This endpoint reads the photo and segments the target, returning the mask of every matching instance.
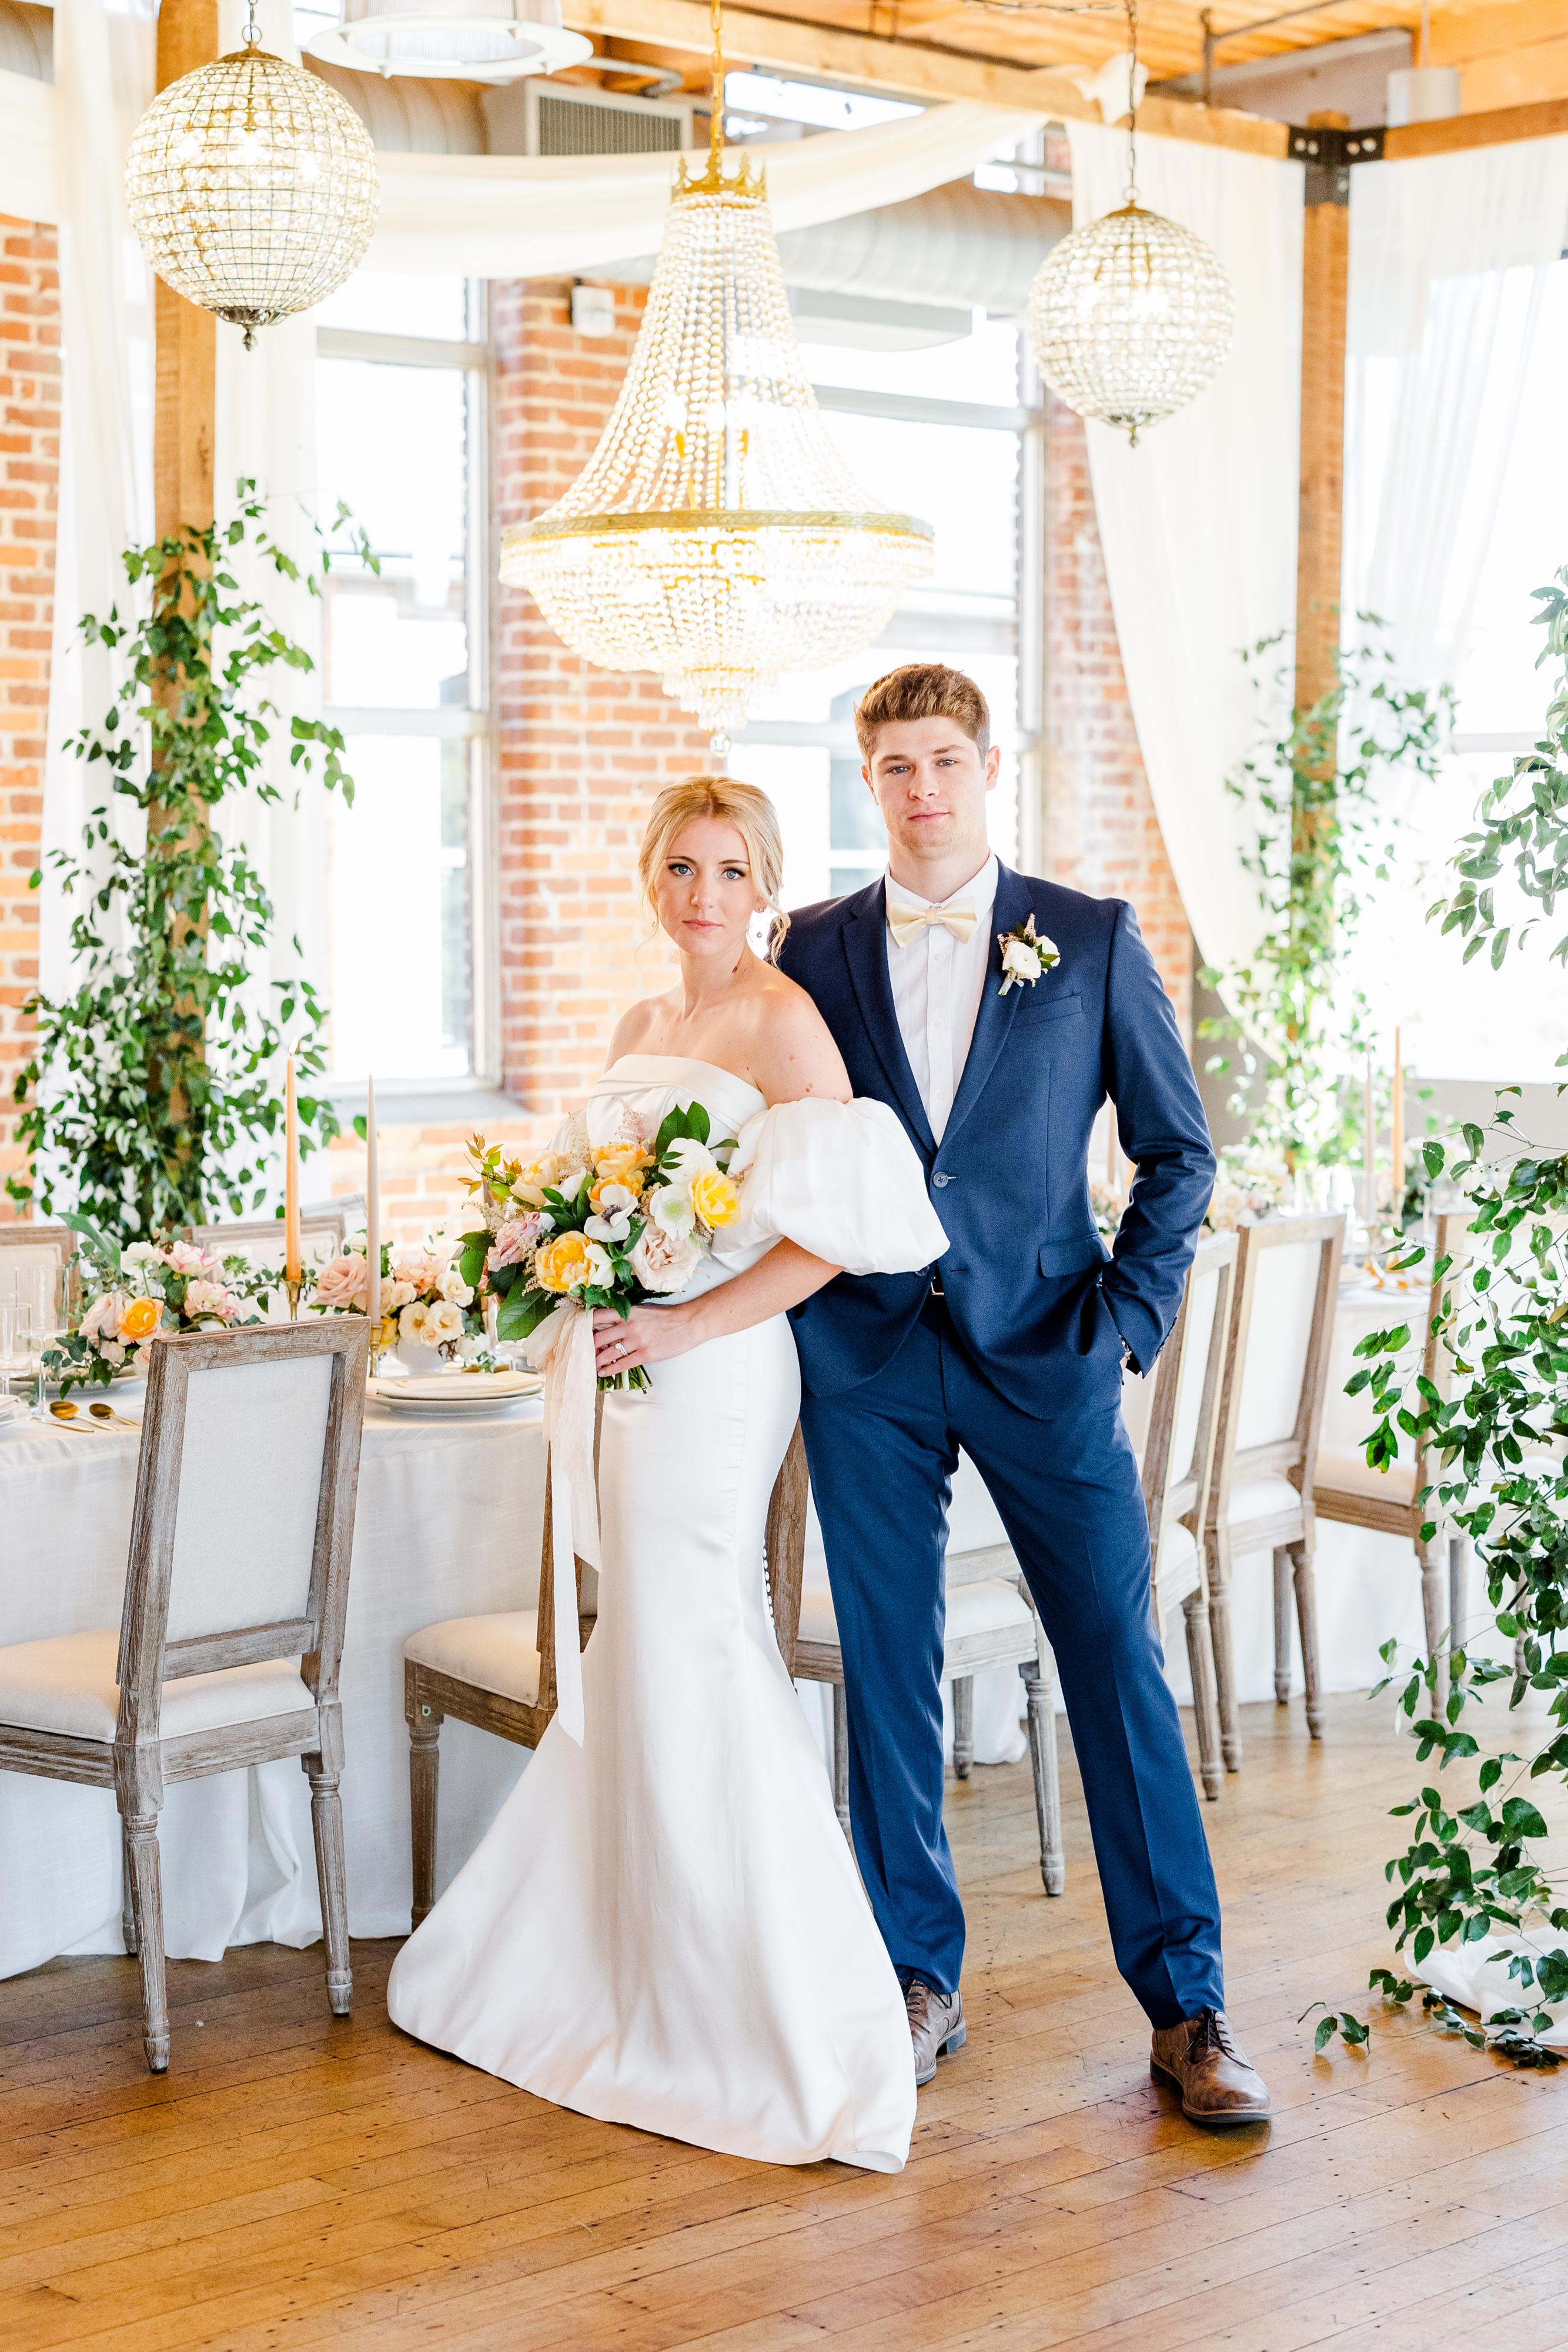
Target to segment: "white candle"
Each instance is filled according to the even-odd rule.
[[[1391,1108],[1392,1183],[1394,1216],[1396,1223],[1400,1222],[1405,1192],[1405,1108],[1403,1086],[1402,1030],[1396,1025],[1395,1032],[1393,1088]]]
[[[1373,1058],[1369,1048],[1366,1058],[1364,1124],[1364,1220],[1371,1240],[1377,1207],[1376,1188],[1375,1117],[1374,1097]]]
[[[372,1078],[368,1083],[366,1120],[367,1312],[371,1321],[371,1339],[372,1351],[379,1346],[380,1322],[381,1234],[374,1087]]]
[[[287,1059],[285,1171],[286,1278],[293,1283],[301,1279],[302,1265],[300,1217],[298,1116],[295,1058],[291,1052]]]

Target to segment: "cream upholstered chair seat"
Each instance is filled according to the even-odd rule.
[[[996,1579],[949,1587],[946,1598],[946,1637],[948,1647],[988,1634],[1016,1635],[1021,1629],[1033,1638],[1034,1615],[1017,1587]],[[810,1584],[802,1591],[799,1641],[838,1645],[839,1635],[830,1588]]]
[[[1235,1549],[1261,1549],[1270,1543],[1270,1531],[1276,1523],[1299,1526],[1301,1511],[1301,1493],[1289,1478],[1274,1473],[1238,1479],[1231,1486],[1229,1522]]]
[[[120,1692],[116,1679],[120,1628],[93,1629],[0,1649],[0,1722],[109,1743],[115,1740]],[[313,1708],[316,1701],[295,1666],[277,1662],[260,1662],[163,1683],[160,1717],[161,1737],[168,1739]]]
[[[537,1609],[452,1619],[426,1627],[404,1642],[404,1659],[484,1691],[492,1692],[532,1707],[538,1703],[540,1677]]]

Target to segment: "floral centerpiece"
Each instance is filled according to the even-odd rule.
[[[140,1242],[120,1247],[83,1220],[70,1219],[83,1234],[82,1268],[93,1292],[77,1330],[57,1335],[42,1351],[43,1376],[58,1381],[62,1397],[74,1386],[108,1385],[117,1377],[146,1367],[151,1340],[159,1333],[227,1328],[263,1320],[268,1290],[279,1277],[236,1256],[225,1257],[179,1239],[162,1244]]]
[[[414,1350],[423,1349],[452,1363],[465,1338],[484,1329],[484,1315],[475,1283],[467,1280],[454,1259],[454,1247],[438,1237],[415,1245],[382,1244],[380,1298],[382,1328],[378,1346],[383,1350],[396,1349],[405,1361],[418,1362]],[[347,1247],[320,1268],[315,1280],[312,1311],[366,1313],[366,1238],[361,1235],[359,1248]]]
[[[469,1184],[483,1206],[485,1224],[464,1236],[458,1264],[464,1278],[498,1297],[497,1338],[523,1340],[562,1306],[612,1308],[624,1319],[632,1306],[672,1297],[685,1287],[719,1232],[739,1215],[739,1186],[727,1170],[737,1139],[712,1143],[710,1117],[700,1102],[670,1111],[652,1138],[628,1110],[613,1138],[596,1148],[580,1120],[570,1121],[549,1150],[528,1162],[509,1160],[476,1135],[468,1147],[477,1172]],[[650,1385],[643,1367],[599,1382],[601,1388]]]
[[[1215,1189],[1204,1221],[1208,1231],[1226,1232],[1254,1224],[1282,1208],[1291,1189],[1291,1171],[1283,1157],[1255,1147],[1243,1150],[1220,1153]]]

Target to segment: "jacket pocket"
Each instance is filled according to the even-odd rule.
[[[1040,1000],[1026,998],[1019,1004],[1015,1019],[1017,1023],[1040,1024],[1050,1021],[1082,1017],[1082,1001],[1079,992],[1065,995],[1054,993]]]
[[[1096,1236],[1049,1243],[1041,1246],[1039,1253],[1039,1271],[1042,1276],[1064,1276],[1108,1263],[1108,1255]]]

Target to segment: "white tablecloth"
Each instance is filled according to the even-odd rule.
[[[537,1600],[544,1460],[538,1402],[526,1402],[497,1418],[431,1423],[367,1407],[342,1678],[346,1765],[343,1786],[350,1933],[371,1937],[407,1933],[411,1903],[407,1741],[402,1712],[402,1643],[411,1632],[453,1615],[528,1607]],[[320,1934],[308,1783],[293,1759],[170,1788],[161,1822],[167,1948],[172,1958],[217,1958],[230,1943],[271,1940],[302,1948]],[[133,1433],[73,1435],[29,1424],[0,1431],[0,1643],[17,1643],[120,1622],[138,1443]],[[59,1953],[120,1951],[120,1855],[113,1794],[18,1774],[0,1774],[0,1856],[8,1899],[0,1910],[0,1976],[16,1973]],[[522,1769],[525,1752],[451,1721],[441,1737],[440,1858],[443,1885],[466,1856]]]

